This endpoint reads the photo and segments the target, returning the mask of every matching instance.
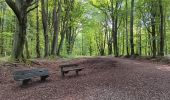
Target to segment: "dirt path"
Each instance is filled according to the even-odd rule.
[[[58,70],[58,65],[65,62],[50,62],[50,65],[46,62],[42,65],[46,65],[52,74],[53,73],[50,77],[47,82],[43,83],[37,82],[35,79],[28,87],[20,87],[19,84],[10,79],[1,78],[0,85],[0,99],[3,100],[58,100],[115,100],[170,100],[170,66],[166,65],[162,65],[145,62],[142,62],[124,59],[119,58],[105,57],[99,57],[97,58],[86,58],[70,61],[70,63],[78,63],[80,67],[85,67],[78,77],[74,76],[75,73],[69,73],[66,78],[62,79]]]

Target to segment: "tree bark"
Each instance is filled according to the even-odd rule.
[[[54,17],[54,33],[52,45],[51,52],[52,55],[56,55],[56,54],[58,50],[58,40],[59,30],[60,22],[59,24],[60,20],[61,6],[60,1],[58,1],[58,11],[56,10],[57,8],[57,3],[56,5],[57,0],[54,0],[54,15],[53,13]]]
[[[129,46],[128,43],[129,45],[128,36],[128,5],[127,0],[126,1],[126,52],[128,57],[129,55]]]
[[[152,4],[151,7],[151,23],[152,33],[151,31],[152,39],[151,37],[152,41],[152,56],[153,58],[156,57],[156,50],[157,52],[156,43],[156,24],[155,19],[156,21],[156,13],[154,7],[156,5]]]
[[[114,29],[113,41],[114,49],[114,53],[115,57],[118,57],[119,53],[118,55],[118,38],[117,40],[118,36],[117,37],[118,29],[118,10],[117,12],[118,8],[118,1],[116,1],[116,8],[115,9],[116,13],[116,17],[114,21],[115,24],[114,25],[115,28]]]
[[[142,43],[141,45],[142,41],[142,38],[141,33],[142,29],[141,31],[142,25],[141,21],[140,23],[139,36],[139,44],[138,42],[139,46],[139,54],[141,57],[142,53]]]
[[[29,59],[30,57],[29,49],[28,44],[28,40],[26,38],[25,46],[26,54],[26,58]]]
[[[48,6],[46,6],[45,5],[45,1],[43,0],[41,0],[41,4],[42,14],[42,19],[44,34],[44,42],[45,40],[44,48],[45,46],[44,51],[44,57],[45,57],[49,56],[49,43],[48,30]],[[47,4],[48,5],[48,0],[47,1],[46,0]]]
[[[57,55],[60,55],[60,53],[62,49],[64,42],[65,36],[68,29],[69,20],[70,14],[70,10],[72,9],[69,9],[68,1],[65,1],[64,4],[68,6],[65,7],[65,16],[62,17],[62,23],[61,27],[62,25],[61,32],[60,31],[61,38],[59,43],[58,52],[57,50]]]
[[[114,45],[115,42],[114,37],[115,31],[114,33],[115,29],[114,30],[115,25],[114,21],[115,21],[114,15],[114,11],[113,0],[111,0],[111,13],[112,27],[112,38],[110,42],[114,41],[113,42],[113,44],[114,46],[115,44]],[[112,50],[112,46],[109,46],[109,50],[112,52],[109,53],[113,52],[111,50]],[[115,51],[115,46],[114,48]],[[109,43],[111,44],[112,44],[112,43]]]
[[[159,0],[160,14],[160,56],[164,56],[164,16],[163,11],[162,0]]]
[[[134,16],[134,0],[131,0],[131,11],[130,24],[130,40],[131,52],[131,56],[135,55],[134,54],[134,43],[133,34],[133,30]]]
[[[15,2],[11,0],[5,0],[6,2],[13,11],[17,17],[18,21],[18,32],[15,33],[14,41],[13,50],[13,58],[16,60],[20,60],[22,57],[24,46],[26,39],[26,31],[27,25],[26,27],[27,21],[27,17],[28,9],[30,6],[33,0],[27,0],[23,1],[19,0],[15,0],[17,1]]]
[[[40,48],[40,44],[39,31],[39,16],[38,11],[39,13],[38,9],[39,10],[37,6],[36,13],[36,50],[37,58],[40,58],[41,57]],[[36,0],[37,3],[36,4],[38,7],[39,0]]]

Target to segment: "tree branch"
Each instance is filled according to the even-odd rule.
[[[38,5],[34,7],[29,9],[27,12],[28,13],[37,8],[38,6]]]
[[[36,1],[32,3],[28,6],[30,7],[37,3],[39,1]]]
[[[21,19],[20,12],[14,1],[10,0],[5,0],[8,5],[13,11],[17,17],[19,21]]]

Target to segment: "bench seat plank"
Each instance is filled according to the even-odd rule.
[[[49,75],[49,73],[47,69],[33,69],[32,72],[34,75],[35,76],[45,76]]]
[[[33,73],[32,74],[30,70],[25,70],[23,71],[18,71],[14,72],[14,80],[16,81],[20,81],[32,78],[34,76]]]
[[[74,67],[72,66],[77,67],[79,65],[77,64],[66,64],[58,66],[61,68],[70,67]]]
[[[49,73],[47,69],[31,69],[33,70],[28,70],[18,71],[14,72],[14,80],[16,81],[20,81],[33,78],[35,77],[48,76],[49,76]]]
[[[63,69],[63,71],[70,71],[81,70],[85,68],[69,68],[67,69]]]

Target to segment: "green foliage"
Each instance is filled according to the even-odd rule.
[[[67,21],[64,23],[68,22],[68,26],[76,30],[74,34],[76,36],[72,54],[67,55],[67,47],[68,43],[66,43],[66,38],[64,40],[61,52],[61,56],[68,58],[82,55],[87,56],[91,56],[100,55],[100,49],[104,48],[104,54],[107,55],[108,53],[108,46],[110,40],[113,46],[112,21],[111,16],[118,16],[118,42],[120,55],[126,55],[125,51],[126,45],[130,47],[129,43],[126,43],[126,31],[125,29],[126,25],[126,11],[128,14],[128,18],[127,16],[128,24],[127,22],[128,28],[128,39],[129,41],[130,12],[130,8],[131,8],[130,4],[131,0],[127,0],[128,4],[127,9],[125,0],[75,0],[72,9],[70,5],[67,0],[61,0],[62,12],[61,10],[59,33],[59,42],[61,39],[61,35],[64,34],[63,29],[64,19],[68,12],[66,11],[68,6],[71,10],[70,15],[66,17]],[[134,28],[134,36],[135,52],[138,53],[139,49],[139,41],[141,36],[141,40],[142,54],[144,56],[150,56],[151,50],[152,49],[151,44],[152,39],[156,39],[157,45],[158,45],[160,40],[159,31],[160,19],[159,4],[158,0],[135,0],[135,5]],[[2,54],[0,56],[10,56],[11,54],[14,34],[17,30],[16,29],[16,18],[14,14],[10,8],[6,4],[3,0],[0,0],[0,53],[2,50]],[[36,57],[36,11],[35,9],[28,14],[27,33],[28,48],[32,59],[33,58]],[[163,0],[163,5],[165,20],[165,52],[168,53],[170,52],[170,45],[169,47],[170,42],[168,39],[170,36],[170,32],[169,28],[170,22],[169,15],[170,17],[170,7],[168,6],[169,0]],[[49,25],[49,43],[50,41],[49,47],[51,47],[53,36],[54,31],[53,27],[54,23],[53,20],[53,16],[54,0],[49,0],[48,5],[49,21],[48,19]],[[39,1],[39,14],[38,12],[39,17],[40,49],[42,56],[44,53],[44,40],[42,22],[41,9],[41,5]],[[150,19],[152,17],[150,13],[151,9],[157,14],[156,21],[156,37],[151,39],[150,34],[146,29],[151,29],[151,23]],[[111,10],[111,1],[113,1],[114,14],[112,15]],[[116,5],[116,1],[120,3],[117,11],[115,9]],[[71,21],[67,20],[71,17]],[[55,58],[54,56],[50,56],[51,58]],[[69,28],[65,26],[66,30]],[[25,55],[26,50],[24,50]],[[152,9],[152,5],[154,5]],[[159,46],[156,47],[159,48]]]

